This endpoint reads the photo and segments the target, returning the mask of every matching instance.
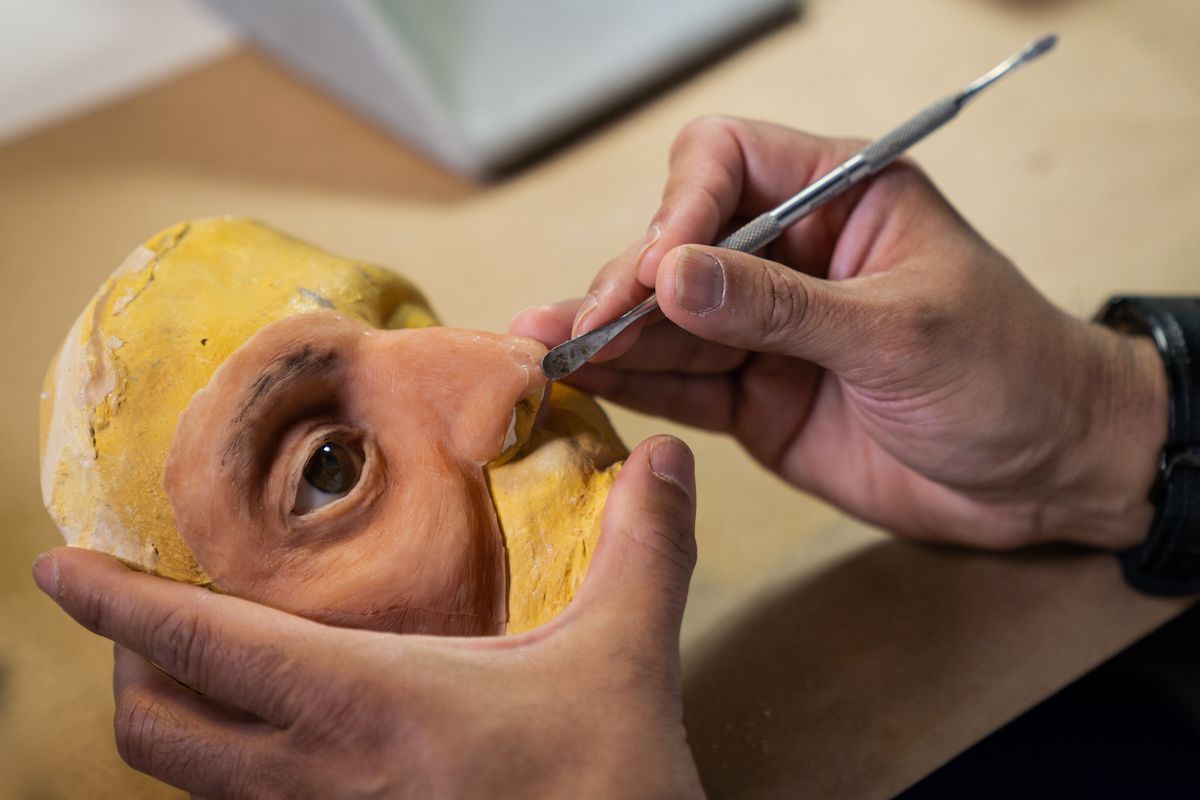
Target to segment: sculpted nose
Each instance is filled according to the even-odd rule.
[[[540,360],[547,350],[540,344],[529,339],[470,330],[437,327],[384,333],[373,332],[388,351],[386,374],[372,375],[371,380],[404,381],[406,402],[420,404],[423,415],[454,448],[460,457],[481,464],[491,462],[525,435],[548,382],[540,370]]]

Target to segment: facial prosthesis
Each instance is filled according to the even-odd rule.
[[[173,226],[135,250],[100,289],[73,326],[48,372],[42,399],[42,484],[44,501],[69,544],[107,552],[144,571],[214,588],[334,624],[387,630],[463,634],[517,632],[537,626],[563,610],[581,582],[597,538],[603,505],[625,451],[595,401],[563,386],[547,388],[537,364],[545,348],[527,339],[442,327],[415,286],[382,268],[333,256],[251,221],[210,219]]]

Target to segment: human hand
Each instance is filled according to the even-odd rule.
[[[670,324],[653,324],[623,335],[568,381],[634,409],[734,435],[754,457],[795,485],[903,536],[998,548],[1056,539],[1124,549],[1144,538],[1153,513],[1148,496],[1166,433],[1166,377],[1152,343],[1083,322],[1056,309],[959,216],[918,168],[900,161],[787,230],[761,257],[686,243],[705,243],[779,203],[862,147],[862,142],[818,138],[773,125],[728,118],[705,118],[686,127],[673,146],[664,198],[647,237],[600,270],[585,299],[529,309],[514,319],[513,331],[553,345],[598,326],[632,307],[653,289]]]
[[[657,437],[640,445],[626,461],[608,498],[602,532],[587,578],[570,607],[550,624],[512,637],[456,638],[388,634],[330,627],[239,599],[131,571],[106,555],[69,548],[54,549],[34,563],[37,584],[83,626],[117,642],[114,682],[117,748],[131,766],[191,792],[212,797],[680,797],[701,795],[682,724],[678,630],[695,557],[693,462],[685,445],[669,437]]]

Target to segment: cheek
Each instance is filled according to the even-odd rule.
[[[347,536],[310,549],[299,564],[304,578],[289,587],[294,610],[338,624],[406,632],[457,634],[489,634],[502,632],[506,614],[505,591],[505,552],[482,470],[470,464],[464,464],[425,436],[419,436],[408,426],[386,426],[376,420],[372,427],[377,433],[385,486],[361,524]]]
[[[309,543],[302,551],[294,551],[266,581],[243,595],[306,616],[336,625],[400,632],[464,635],[481,635],[502,633],[506,616],[504,552],[484,481],[427,455],[409,460],[389,459],[387,485],[369,516],[350,534],[331,541]]]

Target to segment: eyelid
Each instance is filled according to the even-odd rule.
[[[280,528],[302,541],[310,535],[317,537],[348,535],[361,526],[362,515],[369,513],[384,485],[385,470],[381,453],[373,437],[367,432],[337,419],[324,418],[307,420],[295,425],[283,434],[264,488],[264,509],[275,517]],[[347,493],[328,503],[301,514],[294,513],[296,494],[307,461],[318,446],[330,440],[346,445],[355,444],[361,454],[362,464],[357,482]]]
[[[355,497],[357,489],[363,484],[370,459],[362,443],[362,437],[360,433],[341,425],[333,424],[318,427],[300,440],[301,444],[293,448],[293,452],[286,454],[285,458],[291,463],[288,473],[293,476],[290,481],[292,488],[292,506],[294,510],[296,490],[304,480],[303,473],[305,466],[317,448],[328,442],[335,442],[350,450],[356,450],[360,453],[361,462],[358,479],[349,490],[332,501],[309,511],[299,514],[289,509],[289,514],[296,519],[310,519],[320,514],[323,510],[350,500]]]

